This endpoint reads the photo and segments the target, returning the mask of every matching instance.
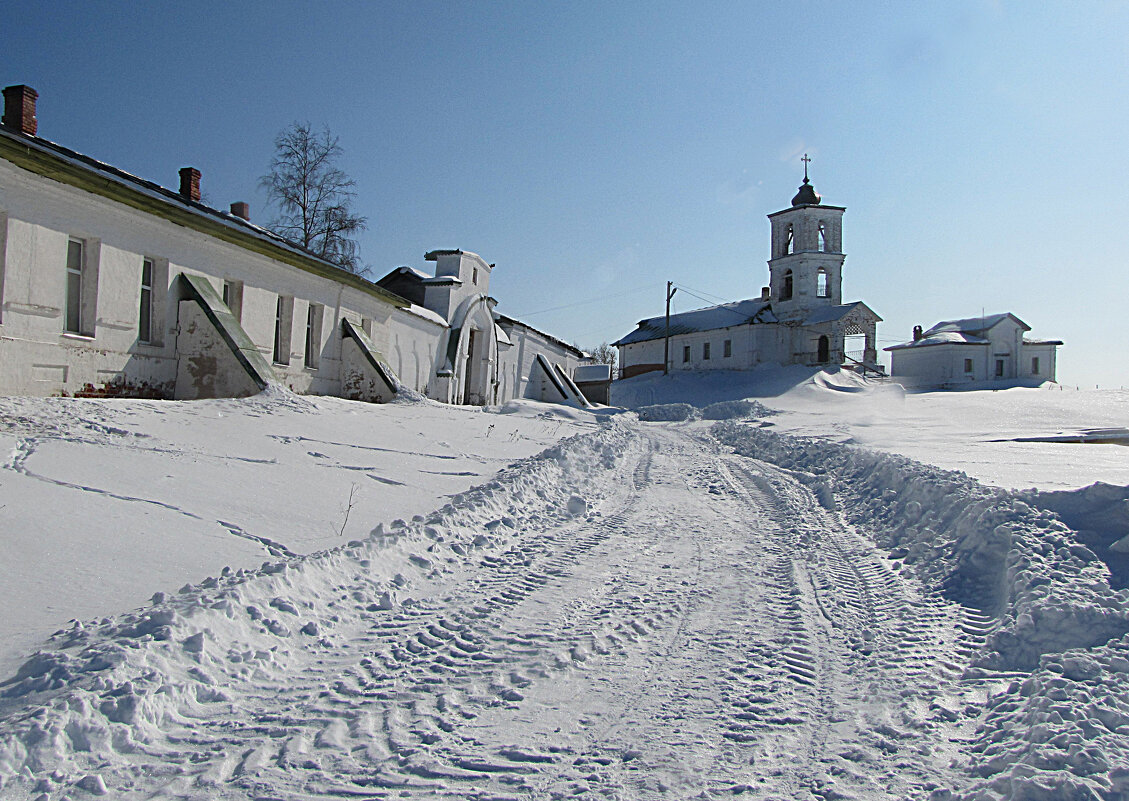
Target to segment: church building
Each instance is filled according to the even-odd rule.
[[[762,364],[799,365],[837,365],[882,374],[876,354],[876,325],[882,319],[862,301],[843,303],[842,290],[844,255],[842,244],[844,207],[825,205],[808,178],[805,159],[805,177],[789,208],[768,215],[771,225],[771,253],[768,286],[762,289],[761,298],[742,300],[681,313],[640,320],[636,329],[617,341],[622,378],[666,368],[670,370],[750,369]]]

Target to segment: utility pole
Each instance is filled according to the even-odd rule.
[[[669,375],[669,365],[670,361],[669,354],[670,324],[670,302],[677,290],[671,281],[668,281],[666,291],[665,339],[664,344],[664,375]]]

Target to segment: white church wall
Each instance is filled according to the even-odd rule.
[[[224,280],[242,283],[242,325],[268,360],[272,360],[278,296],[293,298],[291,335],[283,358],[290,363],[275,365],[279,380],[300,392],[338,392],[340,363],[339,317],[348,310],[359,317],[386,318],[391,304],[369,294],[99,196],[41,177],[0,159],[0,220],[5,221],[0,336],[7,356],[0,367],[0,392],[42,395],[79,392],[88,383],[97,388],[119,379],[134,387],[143,384],[171,389],[176,376],[176,299],[168,289],[180,272],[206,276],[222,295]],[[72,238],[84,244],[87,313],[80,333],[66,333],[67,255]],[[141,279],[144,259],[152,260],[155,282],[152,289],[153,327],[149,343],[139,342]],[[322,308],[316,367],[305,365],[306,313],[311,303]]]
[[[406,310],[394,310],[386,325],[389,347],[397,352],[399,358],[391,363],[401,383],[423,394],[429,394],[429,386],[437,368],[436,355],[437,344],[446,330],[444,326]],[[392,359],[392,353],[384,353],[387,358]]]

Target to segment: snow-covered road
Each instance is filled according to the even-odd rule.
[[[170,599],[158,597],[151,611],[57,639],[60,649],[8,688],[0,760],[9,777],[5,798],[80,787],[122,798],[566,798],[752,797],[757,798],[915,798],[948,785],[962,737],[960,704],[983,702],[986,681],[1008,681],[1007,674],[960,678],[971,654],[982,645],[991,621],[897,576],[888,560],[789,472],[725,450],[699,428],[640,424],[608,427],[525,462],[434,514],[340,550],[211,579]]]

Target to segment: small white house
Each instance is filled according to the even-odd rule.
[[[1058,340],[1037,340],[1024,338],[1030,327],[1014,314],[1001,313],[978,317],[941,321],[926,331],[916,326],[911,341],[885,348],[891,355],[891,377],[908,388],[954,388],[979,383],[1003,385],[1034,384],[1056,380],[1057,346],[1064,344]]]

